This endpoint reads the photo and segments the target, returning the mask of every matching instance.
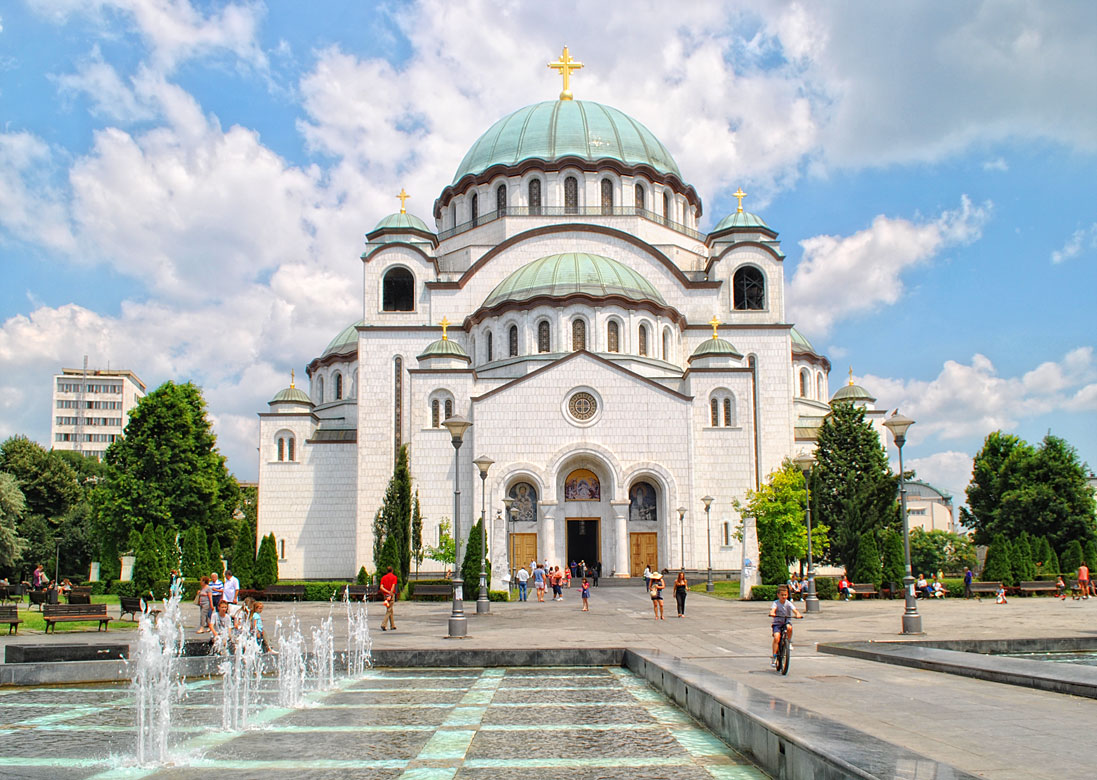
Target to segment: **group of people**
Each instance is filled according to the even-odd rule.
[[[655,620],[664,620],[664,604],[663,591],[666,587],[663,575],[669,571],[665,569],[661,572],[657,570],[652,570],[650,566],[646,566],[643,575],[645,589],[647,590],[652,602]],[[677,618],[685,618],[685,604],[688,591],[688,583],[683,570],[679,572],[673,584],[673,591],[677,607]]]
[[[581,577],[581,597],[583,604],[582,611],[589,611],[591,578],[596,586],[598,581],[597,569],[593,570],[583,562],[573,564],[562,569],[558,566],[550,567],[547,560],[542,565],[533,559],[528,570],[521,566],[514,576],[518,586],[519,601],[527,602],[529,581],[532,578],[537,601],[543,603],[545,599],[545,591],[551,588],[554,602],[564,600],[563,593],[565,589],[570,589],[573,578]]]
[[[265,638],[262,616],[263,603],[249,597],[238,603],[240,583],[230,570],[226,570],[223,581],[216,571],[201,578],[194,603],[199,606],[199,621],[198,634],[210,633],[213,646],[222,652],[226,652],[233,647],[238,637],[246,633],[253,636],[263,651],[270,650]]]
[[[947,594],[947,589],[943,583],[943,575],[939,572],[933,576],[932,581],[929,581],[923,573],[919,573],[916,583],[916,590],[918,595],[923,598],[944,598]]]

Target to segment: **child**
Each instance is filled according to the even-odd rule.
[[[581,611],[589,611],[589,606],[588,601],[590,593],[590,586],[586,577],[583,577],[581,584],[581,595],[583,606]]]
[[[565,587],[570,589],[572,576],[570,568],[565,568],[564,574],[565,582]]]
[[[1057,595],[1060,600],[1065,600],[1066,596],[1065,590],[1066,586],[1065,582],[1061,574],[1057,578],[1056,585],[1056,589]]]
[[[787,586],[781,585],[778,590],[778,600],[772,603],[769,615],[773,620],[771,625],[772,639],[772,649],[771,664],[776,665],[778,648],[781,632],[785,630],[789,618],[802,618],[803,616],[788,599],[789,593]],[[790,643],[792,638],[791,626],[788,628],[788,636]]]
[[[265,652],[269,652],[269,647],[266,642],[262,617],[263,606],[263,602],[259,601],[255,601],[251,607],[251,620],[254,633],[256,640],[261,651]]]
[[[996,596],[996,604],[1004,604],[1008,603],[1006,599],[1005,590],[1004,585],[999,585]]]

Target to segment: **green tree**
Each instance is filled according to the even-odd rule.
[[[1036,569],[1033,557],[1029,534],[1023,534],[1012,542],[1014,582],[1032,581],[1036,575]]]
[[[464,596],[466,600],[474,600],[478,597],[479,589],[479,578],[481,567],[481,540],[483,533],[483,522],[481,517],[472,527],[467,535],[461,571],[464,582]],[[490,558],[485,565],[487,580],[490,584]],[[486,554],[490,556],[490,550],[486,548]]]
[[[1082,544],[1080,540],[1075,539],[1067,544],[1060,558],[1062,573],[1066,575],[1076,574],[1078,569],[1084,558],[1084,553]]]
[[[1083,547],[1083,561],[1090,567],[1097,567],[1097,542],[1091,539]]]
[[[17,528],[18,522],[25,510],[25,500],[15,477],[8,473],[0,472],[0,570],[4,570],[9,575],[14,573],[14,568],[19,562],[27,543],[18,536]]]
[[[100,539],[102,559],[108,560],[119,552],[132,528],[147,521],[173,529],[203,528],[208,538],[217,538],[232,526],[232,512],[237,503],[238,486],[227,470],[224,457],[219,453],[201,392],[195,385],[167,382],[144,397],[130,413],[124,436],[107,449],[105,474],[93,494],[96,530]]]
[[[25,516],[35,515],[46,518],[57,518],[82,496],[77,473],[67,459],[56,452],[47,451],[40,445],[23,436],[13,436],[0,445],[0,471],[8,472],[16,478],[25,501]]]
[[[385,530],[380,508],[375,513],[372,525],[373,544],[372,559],[376,571],[381,561],[382,548],[385,540]]]
[[[1035,454],[1033,448],[1017,436],[997,431],[987,436],[981,449],[974,457],[972,477],[966,490],[968,510],[964,520],[975,530],[975,543],[987,544],[999,533],[1012,535],[1013,529],[1004,527],[999,516],[1002,498],[1006,494],[1019,488],[1023,483],[1022,473],[1026,464]]]
[[[857,558],[857,563],[852,574],[852,581],[859,583],[871,583],[879,587],[882,582],[882,562],[878,547],[873,534],[868,531],[861,536]]]
[[[216,536],[214,536],[209,548],[209,560],[211,567],[211,572],[216,572],[220,578],[223,574],[224,570],[223,553],[219,542]]]
[[[396,540],[394,536],[388,536],[382,548],[378,569],[379,575],[383,575],[391,566],[394,572],[399,578],[399,554],[396,544]],[[401,579],[400,583],[401,587],[404,583]]]
[[[254,527],[249,521],[247,517],[242,517],[239,522],[238,529],[230,560],[231,569],[243,588],[250,588],[251,584],[256,555],[255,532]]]
[[[167,578],[169,571],[165,564],[165,559],[161,546],[161,536],[153,525],[149,522],[140,536],[140,541],[134,551],[135,555],[132,577],[133,584],[137,593],[144,594],[152,593],[156,582]]]
[[[892,598],[900,591],[900,585],[905,576],[905,557],[903,543],[901,535],[893,529],[884,530],[882,549],[883,564],[882,569],[882,582],[889,584]]]
[[[359,570],[356,579],[356,584],[361,585],[368,585],[370,581],[370,577],[364,565]]]
[[[193,581],[197,581],[203,576],[208,576],[212,569],[209,562],[209,552],[205,532],[201,527],[195,526],[185,530],[183,538],[182,572],[185,577]]]
[[[267,536],[263,537],[259,546],[252,578],[254,587],[261,588],[276,584],[278,580],[278,569],[277,546],[275,535],[272,533]]]
[[[397,563],[394,570],[401,582],[406,582],[410,570],[411,552],[411,517],[412,511],[411,480],[408,468],[407,445],[399,449],[393,473],[388,485],[380,513],[386,541],[389,536],[393,537],[397,556]]]
[[[411,554],[415,564],[416,575],[418,576],[419,568],[424,558],[425,553],[422,534],[423,526],[423,519],[421,513],[418,491],[417,489],[414,495],[412,507],[411,530]]]
[[[816,452],[817,463],[813,470],[813,523],[831,527],[829,553],[823,558],[852,569],[855,563],[861,535],[866,532],[878,533],[898,522],[895,507],[897,491],[896,478],[891,472],[877,433],[864,417],[864,410],[850,403],[835,403],[820,430]]]
[[[451,532],[451,521],[444,517],[439,524],[439,545],[436,547],[427,547],[427,554],[429,558],[445,565],[453,565],[456,560],[456,547],[455,540]]]
[[[1011,585],[1012,577],[1011,553],[1009,544],[1004,535],[1000,534],[993,539],[988,548],[981,577],[982,581],[993,582],[1001,582]]]
[[[1039,570],[1040,574],[1046,577],[1053,577],[1060,573],[1059,559],[1046,537],[1040,537],[1041,555],[1040,553],[1041,563]]]

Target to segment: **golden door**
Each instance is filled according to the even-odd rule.
[[[637,577],[642,576],[645,566],[649,566],[654,570],[658,570],[657,547],[658,533],[630,533],[630,576]]]
[[[537,533],[511,533],[511,554],[512,565],[515,571],[522,567],[529,567],[531,561],[537,559]]]

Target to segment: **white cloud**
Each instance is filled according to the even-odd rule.
[[[62,93],[85,94],[92,102],[92,114],[114,121],[129,122],[152,119],[156,114],[150,105],[139,97],[131,87],[125,83],[114,68],[103,60],[99,47],[95,46],[89,56],[77,66],[77,72],[54,77]]]
[[[41,245],[52,250],[68,251],[75,249],[75,242],[68,226],[63,202],[54,181],[59,164],[49,146],[40,138],[28,132],[0,133],[0,227],[18,239]]]
[[[1066,242],[1061,249],[1053,251],[1050,258],[1053,264],[1058,264],[1078,256],[1087,248],[1097,248],[1097,223],[1093,223],[1089,227],[1076,230]]]
[[[788,310],[796,312],[798,325],[804,332],[825,335],[838,320],[896,303],[905,292],[901,275],[910,268],[930,260],[949,247],[969,243],[979,238],[992,209],[990,202],[977,207],[964,195],[958,209],[944,212],[931,221],[916,223],[906,219],[877,216],[870,227],[847,237],[820,235],[800,241],[804,253],[788,286]]]
[[[952,494],[954,498],[954,507],[965,502],[965,490],[971,478],[973,459],[971,454],[951,450],[933,453],[928,456],[911,459],[903,464],[905,468],[915,470],[917,478]],[[897,464],[893,464],[893,468],[897,468]]]
[[[992,160],[985,161],[982,166],[984,171],[1002,172],[1006,172],[1010,169],[1006,159],[999,157]]]

